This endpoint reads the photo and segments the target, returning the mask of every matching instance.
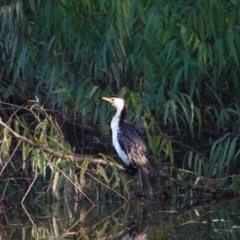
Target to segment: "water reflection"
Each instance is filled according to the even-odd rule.
[[[148,212],[146,208],[144,208],[141,215],[138,223],[137,223],[134,221],[131,222],[126,228],[127,234],[122,237],[122,240],[142,240],[147,239],[148,225]]]
[[[85,201],[79,202],[75,202],[70,199],[66,202],[57,202],[49,204],[39,203],[32,205],[25,204],[25,207],[15,202],[2,202],[0,209],[0,224],[1,228],[0,235],[1,239],[60,239],[146,239],[236,239],[240,239],[240,217],[239,199],[232,200],[214,201],[205,202],[201,204],[197,203],[190,205],[176,204],[165,203],[164,205],[157,202],[150,202],[138,201],[125,204],[121,202],[116,202],[110,205],[106,204],[98,204],[94,207],[89,204]]]

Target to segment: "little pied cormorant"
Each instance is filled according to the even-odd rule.
[[[110,96],[109,98],[103,97],[102,99],[107,101],[111,103],[117,110],[111,122],[112,137],[112,141],[115,149],[121,159],[129,168],[133,169],[138,172],[140,184],[144,193],[144,196],[151,199],[153,195],[153,191],[148,178],[149,171],[151,168],[147,158],[147,149],[141,135],[137,129],[132,125],[124,121],[126,113],[126,109],[125,102],[121,97],[115,96]]]

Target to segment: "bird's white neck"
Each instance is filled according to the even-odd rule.
[[[112,131],[117,130],[119,125],[120,120],[121,110],[119,109],[118,108],[114,116],[111,121],[111,127]]]

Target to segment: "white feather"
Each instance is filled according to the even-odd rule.
[[[119,98],[119,100],[117,97],[114,101],[113,106],[115,106],[117,110],[117,111],[113,118],[111,122],[112,138],[113,145],[119,156],[125,164],[129,165],[130,163],[130,161],[128,157],[125,152],[124,152],[119,144],[118,137],[119,125],[120,115],[122,110],[124,106],[124,100]]]

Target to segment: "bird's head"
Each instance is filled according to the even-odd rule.
[[[108,97],[103,97],[102,99],[109,102],[118,110],[122,110],[124,107],[125,103],[123,98],[116,96],[112,96]]]

